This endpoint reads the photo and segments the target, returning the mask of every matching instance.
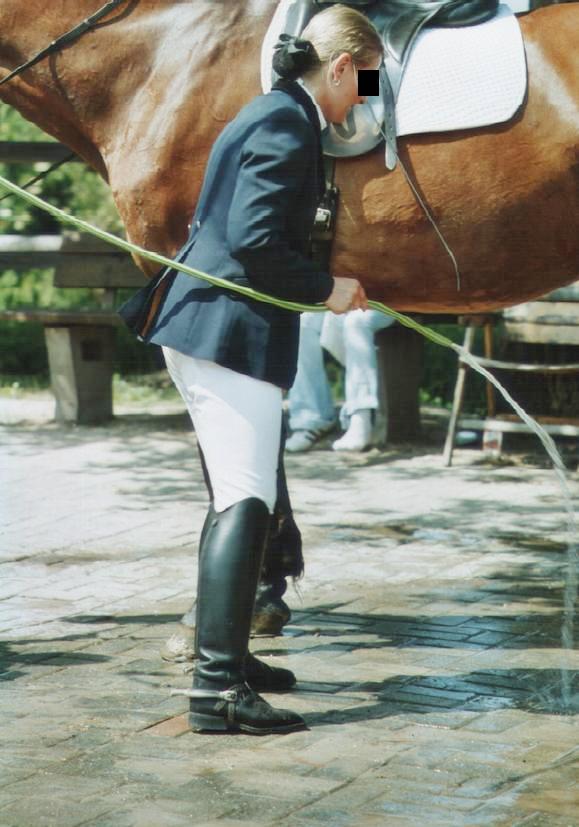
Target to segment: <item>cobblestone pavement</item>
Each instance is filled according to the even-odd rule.
[[[193,735],[185,725],[186,698],[170,695],[170,687],[187,687],[190,679],[181,665],[164,663],[157,654],[190,604],[195,582],[195,548],[207,501],[185,416],[121,416],[108,427],[66,428],[45,422],[20,422],[12,408],[8,424],[0,428],[0,550],[1,724],[0,819],[1,827],[154,827],[264,825],[291,827],[415,827],[427,819],[429,825],[556,827],[579,825],[577,653],[562,649],[565,591],[567,556],[564,510],[553,472],[536,464],[490,465],[475,451],[458,450],[454,468],[442,469],[439,442],[344,457],[326,449],[287,458],[294,504],[305,539],[306,577],[288,596],[294,615],[282,637],[254,639],[251,649],[270,663],[291,667],[300,679],[296,690],[268,700],[304,714],[310,730],[290,735],[261,737]],[[577,496],[577,472],[572,472],[570,486]]]

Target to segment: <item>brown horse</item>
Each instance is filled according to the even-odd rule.
[[[579,4],[546,7],[521,19],[528,65],[529,91],[523,110],[508,124],[469,131],[401,138],[399,151],[457,258],[462,274],[462,289],[458,293],[453,267],[399,171],[385,171],[382,149],[338,162],[336,177],[342,196],[332,267],[333,274],[360,277],[370,296],[403,311],[479,311],[521,302],[576,279],[579,268]],[[129,0],[82,38],[0,88],[0,97],[77,152],[109,182],[130,239],[150,249],[173,255],[183,241],[197,199],[209,150],[221,129],[260,89],[259,55],[261,42],[276,5],[276,0]],[[44,0],[1,0],[0,15],[0,78],[101,6],[100,0],[53,0],[48,11]]]

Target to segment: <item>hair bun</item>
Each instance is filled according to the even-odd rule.
[[[275,72],[283,79],[294,80],[316,65],[318,59],[314,46],[310,41],[301,39],[287,34],[281,34],[275,48],[272,65]]]

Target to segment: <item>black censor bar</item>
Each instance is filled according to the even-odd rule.
[[[358,72],[358,96],[377,96],[380,94],[379,89],[379,70],[373,69],[369,69],[365,70],[361,69]]]

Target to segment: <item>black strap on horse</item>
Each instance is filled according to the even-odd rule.
[[[53,164],[47,169],[35,176],[24,184],[20,185],[22,189],[26,190],[31,188],[36,183],[42,180],[55,170],[76,158],[76,153],[73,152]],[[11,192],[9,192],[0,198],[0,202],[1,202],[15,194]]]
[[[0,86],[9,81],[45,58],[59,51],[64,47],[75,41],[92,28],[98,22],[110,12],[128,0],[110,0],[95,13],[67,32],[53,41],[46,47],[25,63],[17,67],[8,75],[0,81]]]
[[[103,7],[69,31],[59,37],[25,63],[16,68],[0,81],[0,86],[32,67],[42,60],[78,39],[110,12],[127,0],[110,0]],[[75,152],[52,165],[46,170],[28,181],[22,188],[27,189],[61,166],[67,163],[76,157]],[[7,193],[0,201],[10,197],[11,193]]]

